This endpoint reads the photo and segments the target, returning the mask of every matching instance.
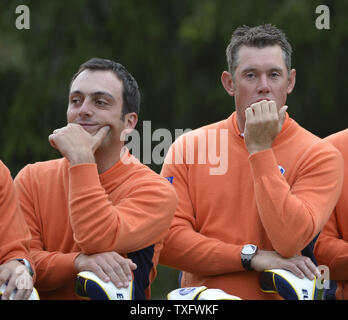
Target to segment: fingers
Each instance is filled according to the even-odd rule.
[[[118,288],[123,287],[127,288],[129,284],[129,281],[131,281],[133,277],[132,271],[129,264],[128,259],[126,259],[122,257],[122,259],[115,259],[115,257],[108,257],[107,260],[108,263],[103,267],[104,271],[110,278],[111,282],[117,286]]]
[[[5,268],[1,268],[0,271],[0,287],[3,283],[4,285],[8,280],[10,276],[10,273],[9,269]]]
[[[16,300],[23,300],[28,299],[32,291],[33,287],[32,277],[30,275],[26,267],[18,262],[13,260],[5,264],[0,270],[0,285],[6,283],[6,288],[2,295],[2,300],[9,300],[12,294],[14,294],[13,299]]]
[[[48,139],[50,144],[53,148],[57,149],[56,144],[54,142],[54,134],[50,134],[52,135],[49,135]]]
[[[290,258],[285,258],[281,256],[275,251],[265,251],[259,249],[257,253],[250,262],[254,270],[260,272],[269,269],[275,269],[280,268],[292,272],[296,276],[302,280],[305,276],[312,281],[315,277],[319,278],[321,275],[318,269],[311,259],[307,257],[298,255],[294,256]]]
[[[75,260],[75,265],[78,271],[86,271],[86,270],[94,272],[99,278],[105,282],[111,281],[116,287],[120,288],[125,287],[126,289],[129,285],[129,281],[133,280],[133,275],[132,271],[138,267],[131,260],[122,256],[115,252],[103,252],[105,253],[96,254],[88,256],[81,253]]]
[[[105,282],[109,282],[110,280],[110,279],[104,271],[102,267],[98,265],[91,265],[91,267],[89,268],[84,269],[87,270],[94,272],[101,280]]]
[[[283,268],[291,272],[298,277],[302,279],[305,277],[313,281],[315,277],[320,277],[320,273],[318,269],[315,265],[311,260],[310,258],[301,256],[295,256],[295,257],[288,259],[286,259],[285,264]]]
[[[56,146],[55,139],[57,138],[57,134],[64,128],[58,128],[60,129],[56,129],[52,132],[53,133],[49,135],[48,138],[50,144],[53,148],[58,149],[57,144]]]
[[[2,295],[2,300],[9,300],[10,296],[12,293],[16,288],[15,277],[11,277],[9,282],[8,283],[4,292]]]
[[[307,268],[307,272],[305,272],[305,276],[310,279],[313,280],[315,276],[316,277],[318,278],[322,275],[321,274],[319,270],[315,264],[313,263],[311,259],[307,257],[306,259],[305,257],[305,263]]]
[[[8,280],[10,276],[10,273],[8,269],[4,268],[2,268],[0,272],[0,286],[7,283]],[[9,290],[7,286],[6,289],[3,293],[1,297],[2,300],[8,300],[10,295],[9,294],[10,288]],[[12,292],[11,290],[10,294]]]
[[[110,127],[109,126],[105,126],[98,130],[98,131],[93,137],[94,144],[93,147],[93,151],[95,152],[101,144],[109,132],[110,131]]]
[[[14,300],[28,300],[33,290],[33,288],[29,289],[21,289],[17,290],[17,291],[14,297]]]
[[[33,283],[32,278],[29,273],[26,267],[24,266],[20,266],[16,268],[16,277],[15,281],[16,291],[14,298],[14,300],[24,300],[28,299],[32,291],[33,287]]]
[[[105,126],[100,129],[99,130],[95,135],[96,138],[99,139],[103,140],[109,132],[110,130],[110,126]]]
[[[288,105],[287,107],[286,105],[282,107],[279,111],[279,131],[280,131],[282,127],[286,117],[286,112],[288,108]]]

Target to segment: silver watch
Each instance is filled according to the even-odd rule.
[[[248,244],[244,246],[243,247],[241,253],[241,262],[245,270],[250,271],[254,270],[253,269],[251,266],[251,261],[257,252],[258,248],[256,245],[252,244]]]

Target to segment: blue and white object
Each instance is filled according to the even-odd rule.
[[[317,279],[311,280],[306,277],[302,279],[296,276],[292,273],[286,270],[282,269],[273,269],[269,270],[262,271],[260,278],[260,282],[261,290],[265,292],[272,293],[277,293],[286,300],[316,300],[318,297],[318,291],[316,287]]]
[[[29,300],[40,300],[37,290],[34,287],[32,291],[32,292],[28,299]],[[3,293],[4,293],[6,289],[6,285],[4,284],[0,286],[0,297],[1,297]],[[9,300],[13,300],[15,295],[15,292],[14,292],[10,295]]]
[[[193,287],[179,288],[172,291],[167,295],[167,300],[241,300],[241,298],[226,293],[220,289],[209,289],[205,286],[198,287]]]
[[[75,291],[77,295],[83,298],[93,300],[134,300],[133,289],[133,280],[129,282],[129,286],[126,288],[117,288],[111,281],[107,282],[102,281],[101,279],[92,272],[88,271],[85,271],[78,273],[75,283]]]

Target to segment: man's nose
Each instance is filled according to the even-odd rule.
[[[79,111],[78,113],[80,117],[86,116],[89,117],[93,114],[92,107],[89,101],[85,100],[80,107]]]
[[[266,75],[262,75],[259,79],[258,87],[257,89],[259,94],[269,93],[270,92],[270,88],[268,80]]]

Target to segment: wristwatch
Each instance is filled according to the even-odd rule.
[[[33,274],[33,270],[31,266],[31,265],[28,260],[24,259],[16,259],[17,261],[21,263],[27,268],[30,275],[31,276],[33,276],[34,272]]]
[[[252,244],[248,244],[244,246],[243,247],[241,251],[241,262],[245,270],[250,271],[254,270],[253,269],[251,266],[251,261],[257,252],[258,248],[256,245]]]

